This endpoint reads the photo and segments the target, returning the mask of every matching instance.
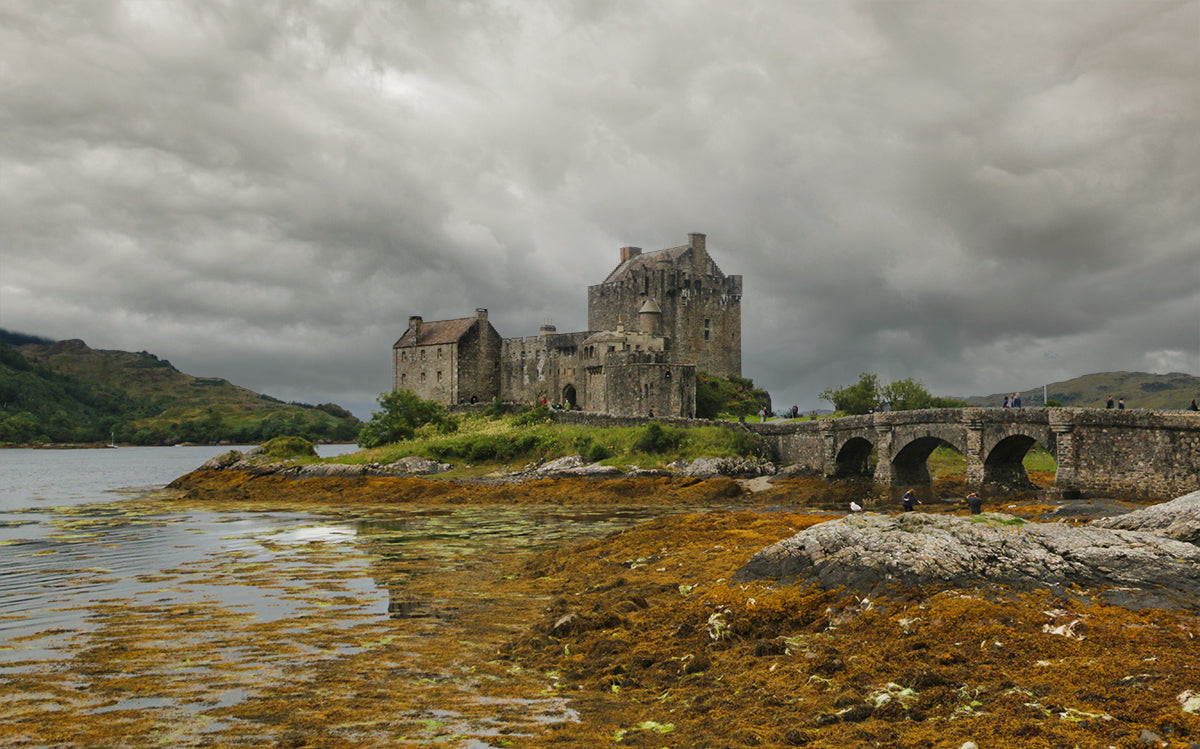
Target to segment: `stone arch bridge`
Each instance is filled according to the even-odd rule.
[[[1032,486],[1021,461],[1036,443],[1046,448],[1057,462],[1055,486],[1067,496],[1087,494],[1168,499],[1200,489],[1200,415],[1193,412],[1054,408],[1006,409],[965,408],[894,412],[803,422],[746,424],[751,430],[762,435],[782,463],[799,465],[833,478],[863,477],[887,485],[913,485],[931,481],[926,459],[938,445],[948,444],[967,457],[966,483],[970,486],[1000,485],[1011,487]],[[872,452],[877,458],[872,468]]]

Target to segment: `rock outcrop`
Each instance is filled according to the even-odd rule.
[[[681,475],[696,478],[713,478],[721,476],[736,477],[746,477],[769,476],[774,475],[778,468],[771,462],[754,459],[734,458],[715,458],[701,457],[689,463],[683,459],[669,465]]]
[[[1092,525],[1104,528],[1143,531],[1160,535],[1200,546],[1200,490],[1168,502],[1154,505],[1115,517],[1105,518],[1095,521]]]
[[[262,475],[279,475],[297,478],[380,476],[418,476],[442,473],[451,469],[451,465],[417,457],[406,457],[385,465],[374,464],[318,463],[300,464],[272,461],[263,457],[258,447],[243,453],[233,450],[211,458],[202,465],[199,470],[225,470],[242,471]]]
[[[1029,523],[1008,515],[990,514],[966,517],[917,513],[894,516],[866,513],[820,524],[758,552],[737,574],[737,580],[770,579],[782,582],[818,582],[828,588],[843,586],[854,592],[870,596],[928,586],[955,588],[1006,586],[1019,590],[1046,589],[1061,593],[1079,593],[1111,603],[1136,608],[1158,607],[1200,609],[1200,547],[1150,532],[1050,523]]]

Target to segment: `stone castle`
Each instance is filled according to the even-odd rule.
[[[474,317],[426,322],[419,316],[409,317],[408,328],[393,346],[393,390],[410,389],[422,398],[450,405],[483,402],[570,404],[571,409],[625,416],[693,416],[695,408],[697,370],[718,376],[741,375],[741,314],[742,276],[726,276],[707,254],[705,234],[691,233],[687,245],[646,253],[637,247],[620,248],[619,264],[601,283],[588,288],[588,331],[559,334],[553,325],[543,324],[538,336],[502,338],[488,320],[487,309],[477,309]]]

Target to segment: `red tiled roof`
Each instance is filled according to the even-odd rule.
[[[464,318],[447,320],[422,322],[420,325],[418,338],[414,343],[411,328],[406,330],[393,347],[418,345],[419,346],[455,343],[465,335],[477,321],[477,317]]]

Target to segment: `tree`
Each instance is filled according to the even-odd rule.
[[[850,415],[867,413],[880,405],[879,400],[879,384],[878,377],[875,373],[865,372],[860,374],[859,380],[856,384],[839,388],[828,388],[821,392],[820,398],[831,402],[836,410]]]
[[[836,410],[849,414],[864,414],[885,404],[893,411],[902,411],[933,408],[951,408],[968,407],[967,403],[958,399],[932,396],[923,384],[912,378],[906,378],[881,386],[875,373],[864,372],[860,375],[859,382],[854,385],[840,388],[829,388],[822,392],[820,397],[833,403]]]
[[[741,416],[757,413],[761,409],[771,410],[771,400],[768,392],[756,387],[751,379],[733,375],[723,378],[698,371],[696,378],[696,417],[709,419],[716,418],[722,414]]]
[[[421,399],[412,390],[401,390],[382,394],[377,399],[381,410],[374,411],[370,419],[358,433],[357,443],[360,448],[371,448],[412,438],[419,427],[432,423],[448,431],[454,424],[445,407],[438,403]]]
[[[894,411],[903,411],[930,408],[932,397],[923,384],[911,378],[904,378],[884,386],[880,392],[880,400],[885,403]]]

